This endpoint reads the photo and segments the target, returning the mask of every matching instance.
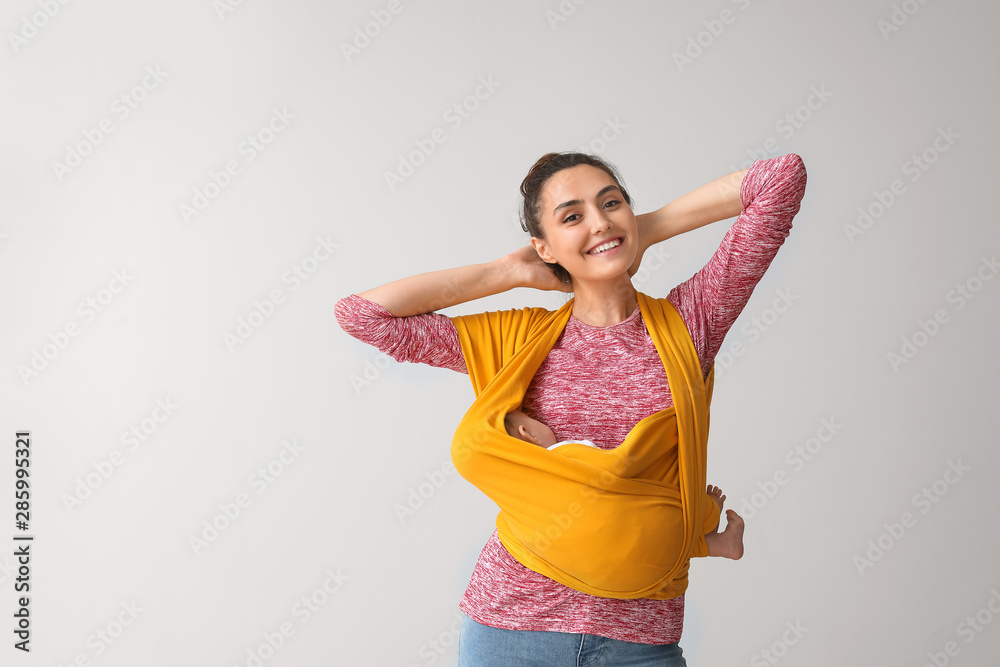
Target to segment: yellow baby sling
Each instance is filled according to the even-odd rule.
[[[620,599],[677,597],[687,589],[689,558],[708,555],[704,535],[718,526],[719,507],[706,493],[706,454],[714,367],[704,379],[694,344],[680,315],[669,301],[637,293],[641,314],[666,371],[674,405],[640,420],[616,449],[606,450],[570,443],[550,451],[507,435],[503,419],[510,410],[519,409],[533,376],[562,333],[572,311],[572,299],[554,312],[539,307],[453,317],[476,397],[456,431],[450,452],[457,471],[501,507],[496,523],[501,544],[524,566],[564,585],[591,595]]]

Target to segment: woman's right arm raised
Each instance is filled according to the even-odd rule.
[[[571,284],[561,283],[544,263],[532,247],[528,245],[499,259],[490,262],[425,273],[394,281],[356,295],[380,305],[396,317],[405,317],[427,313],[506,291],[518,287],[528,287],[545,290],[573,291]]]

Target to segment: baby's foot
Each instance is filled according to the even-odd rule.
[[[721,556],[735,560],[739,560],[744,554],[743,536],[745,527],[744,520],[732,509],[726,511],[727,524],[726,528],[722,533],[718,534],[718,544],[722,551]]]
[[[717,503],[721,512],[723,508],[724,503],[726,496],[722,494],[722,490],[718,487],[712,485],[708,485],[707,492]]]
[[[743,536],[745,525],[743,520],[734,510],[726,510],[727,525],[725,531],[705,537],[711,537],[709,543],[710,555],[728,558],[735,560],[740,559],[744,553]],[[721,513],[726,497],[718,486],[708,485],[707,492],[718,503]]]

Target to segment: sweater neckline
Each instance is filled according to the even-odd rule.
[[[576,327],[588,330],[602,330],[609,331],[615,328],[623,328],[626,326],[634,324],[641,316],[641,310],[638,303],[634,309],[628,317],[621,321],[607,326],[594,325],[586,323],[581,320],[577,319],[574,315],[570,314],[570,319]]]

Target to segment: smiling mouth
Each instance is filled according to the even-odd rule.
[[[607,251],[617,247],[622,243],[622,238],[618,238],[604,243],[594,248],[588,252],[588,254],[595,255],[600,254]]]

